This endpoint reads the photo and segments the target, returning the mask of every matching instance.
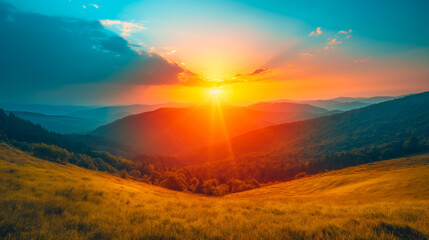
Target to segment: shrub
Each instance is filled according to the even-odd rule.
[[[129,178],[129,176],[126,170],[125,169],[120,172],[120,177],[125,179],[128,178]]]
[[[98,170],[96,166],[94,164],[94,159],[86,155],[82,154],[73,154],[69,160],[70,163],[78,165],[78,166],[86,168],[92,170]]]
[[[307,173],[305,172],[301,172],[297,174],[296,174],[294,178],[297,179],[302,178],[307,176]]]
[[[133,170],[129,173],[132,177],[137,178],[141,177],[142,174],[141,173],[139,170],[133,169],[135,170]]]
[[[33,144],[33,148],[32,146],[34,156],[50,161],[66,164],[72,155],[65,149],[59,147],[55,145],[49,145],[42,143],[36,143],[38,144]]]

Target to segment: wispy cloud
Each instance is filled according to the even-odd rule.
[[[100,20],[100,23],[104,26],[114,26],[118,27],[121,32],[120,34],[124,37],[128,36],[132,33],[140,30],[144,30],[145,29],[144,27],[140,25],[135,23],[117,20],[111,20],[107,19],[105,20]]]
[[[155,52],[160,55],[165,57],[168,56],[175,54],[177,51],[177,50],[170,47],[159,47],[151,46],[149,49],[149,50],[151,53]]]
[[[345,39],[349,39],[351,37],[352,29],[350,29],[347,31],[343,30],[338,32],[338,35],[341,36],[341,35],[344,36],[345,34]]]
[[[336,47],[334,46],[342,43],[343,42],[335,38],[334,38],[330,40],[324,48],[325,50],[329,49],[333,49]]]
[[[317,31],[313,31],[308,35],[311,36],[318,36],[322,34],[321,27],[319,27],[315,30]]]
[[[326,50],[330,49],[334,49],[336,48],[335,44],[336,45],[343,43],[343,41],[348,39],[351,37],[352,29],[351,29],[347,31],[343,30],[339,31],[338,32],[333,38],[328,38],[329,41],[324,48]]]
[[[299,53],[299,55],[302,59],[307,60],[312,60],[314,57],[314,55],[310,53]]]
[[[90,3],[89,5],[90,5],[97,9],[99,8],[99,5]]]
[[[368,62],[373,60],[373,57],[372,56],[365,59],[357,60],[354,61],[354,63],[363,63]]]

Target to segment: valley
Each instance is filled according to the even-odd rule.
[[[35,238],[54,239],[64,238],[71,239],[201,239],[289,239],[427,239],[429,233],[427,228],[429,209],[429,155],[425,154],[368,164],[320,174],[309,177],[218,198],[173,191],[139,182],[77,167],[69,164],[63,165],[38,159],[2,143],[0,149],[0,234],[3,239]]]

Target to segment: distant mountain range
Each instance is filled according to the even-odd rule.
[[[60,105],[38,104],[26,104],[4,103],[0,103],[0,109],[7,111],[21,112],[25,112],[38,113],[48,115],[67,115],[73,112],[83,110],[87,110],[92,109],[97,107],[86,106],[70,105]]]
[[[273,101],[273,103],[297,103],[308,104],[317,107],[332,111],[336,110],[339,111],[347,111],[356,109],[368,106],[372,104],[378,103],[391,100],[402,97],[407,95],[404,95],[396,97],[388,96],[383,96],[371,97],[367,98],[361,97],[354,98],[350,97],[341,97],[325,100],[313,100],[301,101],[285,100],[281,100]]]
[[[98,127],[104,124],[104,122],[99,120],[93,119],[88,119],[75,117],[65,116],[49,115],[37,113],[27,112],[22,112],[14,111],[10,112],[21,118],[32,122],[36,124],[39,124],[48,130],[60,133],[67,134],[81,134],[86,133],[93,130]]]
[[[268,112],[282,112],[286,113],[303,112],[314,114],[319,114],[321,115],[333,113],[323,108],[313,106],[309,104],[302,104],[296,103],[282,102],[278,103],[266,102],[262,102],[260,103],[259,103],[248,106],[249,109]]]
[[[177,154],[233,137],[246,132],[260,128],[281,123],[290,122],[318,117],[332,113],[326,110],[303,104],[276,104],[273,106],[270,104],[257,104],[247,108],[235,106],[222,106],[221,108],[210,106],[203,106],[184,108],[163,108],[153,111],[129,116],[94,130],[92,134],[110,139],[114,139],[128,145],[134,146],[138,152],[146,153]],[[259,111],[251,108],[260,109],[273,110],[277,107],[277,111]]]
[[[18,116],[34,123],[39,124],[49,130],[66,134],[80,134],[87,133],[101,126],[131,115],[152,111],[162,108],[181,108],[190,107],[189,104],[179,103],[172,103],[149,105],[138,104],[134,105],[110,106],[89,106],[61,105],[27,104],[0,103],[0,108],[10,112],[14,112]],[[266,123],[271,124],[307,119],[351,110],[368,106],[372,104],[397,98],[398,97],[381,97],[361,98],[340,97],[329,100],[316,100],[297,102],[286,100],[282,100],[271,102],[263,102],[254,104],[247,107],[248,109],[265,112],[280,113],[289,113],[289,117],[280,117],[280,121],[269,120]],[[265,123],[260,126],[267,126]]]
[[[20,117],[36,124],[39,124],[48,130],[64,134],[82,134],[87,133],[101,126],[129,115],[155,110],[164,107],[182,107],[187,105],[179,103],[172,103],[153,105],[135,105],[113,106],[95,107],[85,106],[63,105],[24,104],[20,104],[0,103],[0,109],[3,109],[8,112],[11,112]]]
[[[331,100],[315,100],[311,101],[306,101],[305,103],[315,106],[327,109],[328,110],[347,111],[348,111],[365,107],[370,105],[373,103],[365,103],[357,101],[346,102],[342,102]]]
[[[103,123],[108,123],[122,118],[131,115],[151,111],[161,108],[174,107],[180,108],[181,107],[185,107],[188,105],[181,103],[165,103],[167,104],[144,105],[134,105],[112,106],[107,106],[88,109],[80,110],[73,112],[68,114],[68,116],[99,120],[105,122]]]
[[[349,97],[340,97],[331,99],[331,100],[341,102],[353,102],[372,103],[370,104],[378,103],[391,100],[402,97],[406,96],[408,95],[401,95],[403,96],[394,97],[390,96],[386,96],[368,97],[369,98],[361,97],[355,97],[357,98]]]

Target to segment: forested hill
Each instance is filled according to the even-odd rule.
[[[193,167],[194,171],[209,175],[230,175],[230,177],[244,178],[251,176],[262,182],[292,179],[299,172],[313,173],[329,169],[335,169],[353,165],[401,156],[408,154],[429,150],[429,92],[425,92],[373,105],[360,109],[315,119],[273,126],[253,131],[239,136],[222,143],[202,149],[187,156],[190,163],[204,163]]]
[[[129,170],[135,165],[130,161],[121,157],[110,154],[113,153],[125,152],[127,147],[114,142],[97,137],[82,135],[63,135],[47,130],[40,125],[31,122],[18,117],[12,113],[6,114],[4,110],[0,109],[0,142],[5,142],[25,151],[31,152],[35,155],[44,159],[62,163],[69,162],[91,169],[103,171],[116,172],[122,170]]]

